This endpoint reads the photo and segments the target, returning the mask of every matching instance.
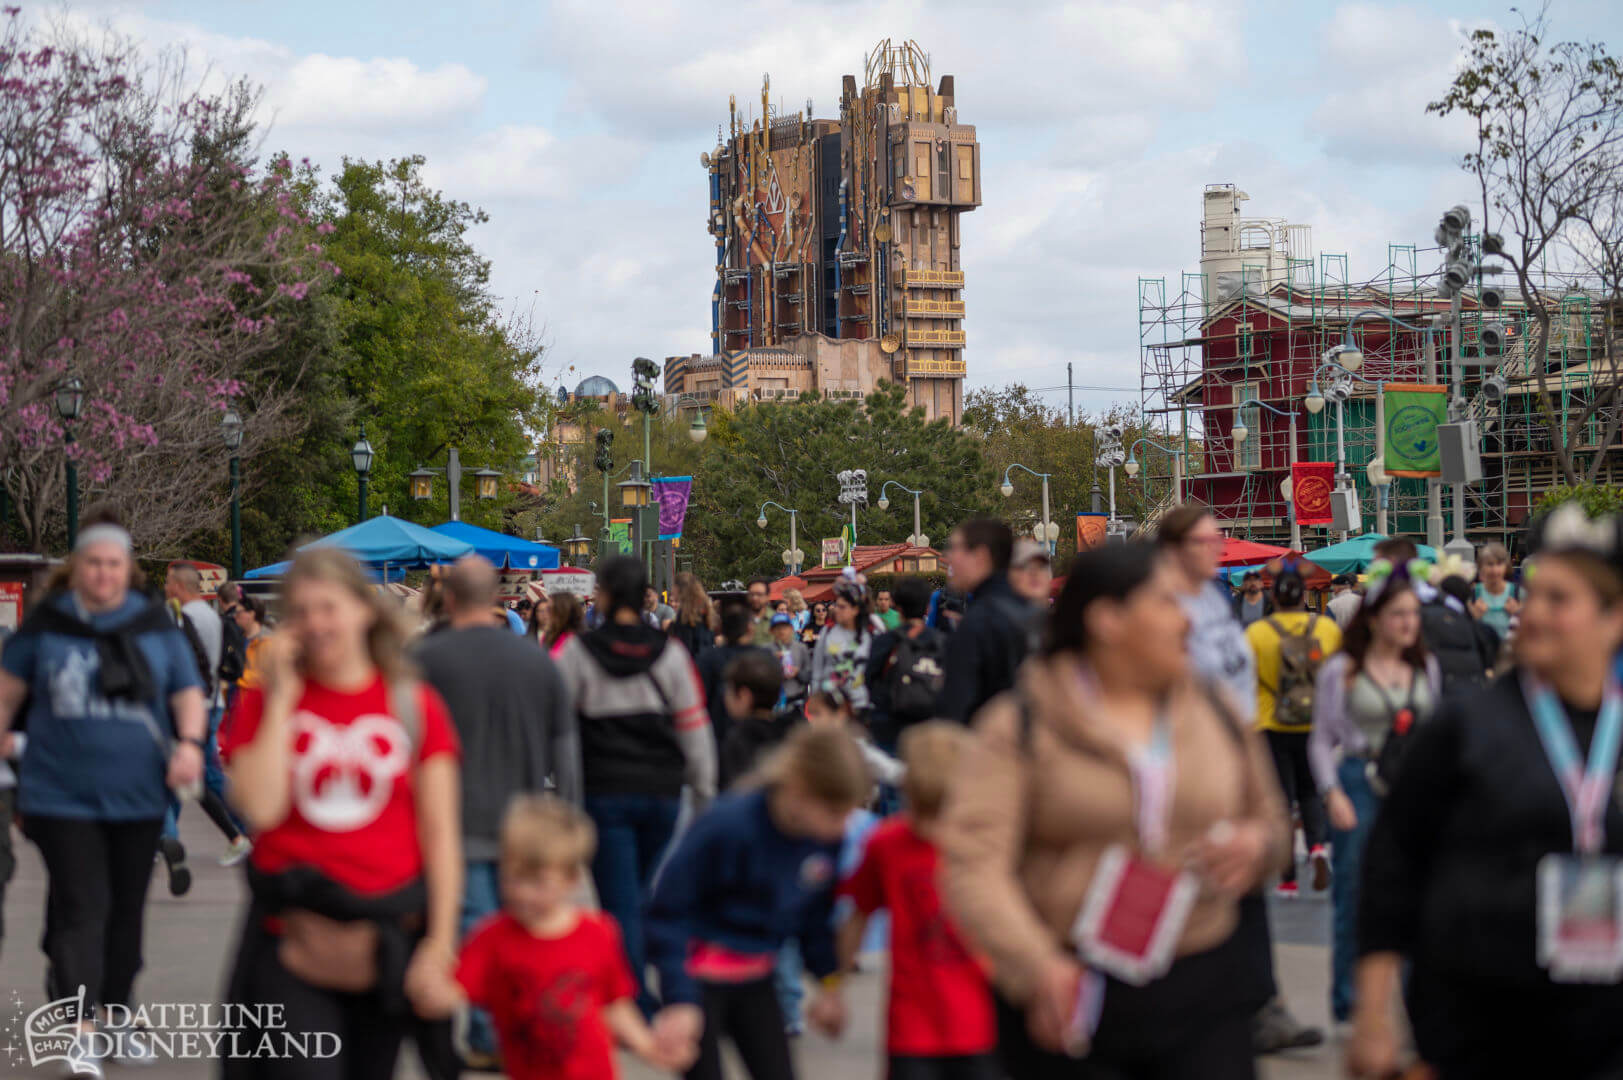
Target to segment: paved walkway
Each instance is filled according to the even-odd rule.
[[[189,806],[182,824],[195,879],[190,895],[178,901],[168,896],[162,869],[156,869],[148,911],[145,968],[136,987],[143,1002],[198,1003],[218,1001],[229,950],[233,944],[243,896],[240,872],[216,866],[224,844],[199,810]],[[5,898],[6,934],[0,969],[0,1077],[60,1076],[58,1065],[29,1070],[26,1058],[8,1058],[6,1046],[21,1046],[22,1016],[44,1002],[42,984],[43,961],[38,946],[44,898],[44,871],[31,844],[19,848],[20,866]],[[1322,1025],[1327,1022],[1328,906],[1322,899],[1303,899],[1275,911],[1279,976],[1291,1005],[1304,1020]],[[839,1043],[808,1034],[798,1050],[802,1074],[810,1080],[880,1078],[879,1029],[882,1016],[883,976],[869,973],[853,980],[850,993],[853,1027]],[[1341,1075],[1338,1047],[1330,1046],[1264,1061],[1262,1080],[1327,1080]],[[107,1075],[156,1080],[203,1080],[216,1072],[207,1062],[176,1062],[139,1070],[110,1068]],[[625,1080],[653,1080],[660,1075],[628,1062]],[[421,1080],[415,1061],[403,1060],[398,1077]]]

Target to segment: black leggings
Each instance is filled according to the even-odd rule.
[[[1322,800],[1317,791],[1307,754],[1308,732],[1282,732],[1269,730],[1264,732],[1273,757],[1288,813],[1293,803],[1298,809],[1306,842],[1310,848],[1325,844],[1328,839],[1328,824]],[[1295,882],[1297,874],[1294,853],[1282,875],[1282,881]]]
[[[703,1009],[705,1021],[698,1059],[686,1075],[686,1080],[724,1080],[720,1042],[723,1035],[731,1039],[752,1080],[794,1080],[795,1073],[783,1016],[771,977],[738,984],[703,983]]]
[[[245,942],[244,955],[252,957],[246,969],[235,974],[231,995],[242,1005],[282,1005],[284,1027],[266,1032],[252,1027],[241,1028],[237,1043],[244,1048],[258,1045],[264,1034],[279,1042],[283,1032],[308,1035],[323,1031],[337,1036],[342,1049],[337,1056],[318,1060],[297,1056],[222,1059],[220,1076],[230,1080],[391,1080],[401,1045],[413,1025],[410,1015],[387,1016],[376,993],[351,994],[315,988],[288,971],[279,961],[276,939],[254,924],[252,915],[244,934],[256,936],[251,952]]]
[[[40,850],[48,874],[48,897],[42,948],[50,964],[51,993],[66,997],[84,985],[87,1005],[131,1004],[132,984],[141,967],[145,900],[163,819],[115,822],[30,816],[25,820],[26,834]]]
[[[988,1054],[947,1057],[931,1057],[896,1055],[889,1055],[886,1080],[1000,1080],[1001,1075],[995,1056]]]

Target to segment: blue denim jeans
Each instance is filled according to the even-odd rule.
[[[226,807],[226,811],[239,834],[246,836],[248,832],[247,827],[231,807],[226,795],[226,780],[218,747],[217,734],[224,715],[224,707],[214,706],[209,709],[206,743],[204,754],[204,785],[206,790],[215,794]],[[163,836],[178,837],[178,818],[181,808],[180,800],[171,792],[169,796],[169,806],[164,819]]]
[[[459,923],[459,939],[465,943],[474,926],[500,909],[499,864],[494,861],[468,861],[465,865],[464,893]],[[470,1009],[466,1036],[469,1049],[484,1054],[495,1054],[497,1047],[493,1025],[489,1014],[480,1009]]]
[[[805,993],[803,978],[804,969],[798,941],[790,938],[784,944],[780,951],[774,974],[775,988],[786,1027],[796,1029],[802,1026],[802,1005]]]
[[[1338,766],[1338,783],[1351,802],[1357,818],[1355,828],[1345,832],[1331,828],[1332,888],[1333,920],[1331,1010],[1335,1020],[1344,1021],[1351,1017],[1354,1007],[1354,971],[1357,959],[1357,912],[1359,901],[1362,858],[1380,802],[1370,786],[1366,774],[1366,762],[1361,759],[1346,759]]]
[[[681,805],[680,798],[646,795],[586,795],[584,807],[597,828],[598,843],[592,864],[593,881],[603,910],[614,917],[621,927],[627,960],[639,991],[638,1004],[646,1015],[652,1016],[658,1003],[648,988],[642,914],[650,895],[653,879],[674,833]]]

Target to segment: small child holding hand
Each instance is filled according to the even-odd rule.
[[[696,1040],[656,1036],[638,1009],[618,926],[609,915],[585,910],[576,901],[596,845],[595,826],[579,810],[551,795],[520,795],[509,805],[501,833],[501,887],[504,909],[480,925],[463,944],[453,983],[441,988],[447,1011],[468,1002],[491,1013],[496,1028],[504,1067],[512,1080],[612,1080],[617,1074],[612,1047],[616,1042],[658,1069],[680,1072],[697,1057]]]

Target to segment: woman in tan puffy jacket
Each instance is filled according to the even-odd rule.
[[[1177,574],[1152,547],[1136,544],[1098,549],[1078,556],[1052,617],[1048,647],[1024,667],[1016,690],[993,701],[977,716],[977,750],[965,754],[945,812],[942,837],[944,895],[962,930],[989,956],[1003,1008],[1002,1051],[1010,1074],[1028,1080],[1056,1077],[1252,1078],[1250,1018],[1265,996],[1245,985],[1243,951],[1231,945],[1239,897],[1285,863],[1287,824],[1268,754],[1220,689],[1197,680],[1188,667]],[[1138,949],[1133,930],[1161,908],[1159,888],[1176,897],[1158,932],[1163,947]],[[1130,866],[1131,900],[1112,905],[1109,884],[1122,864]]]

